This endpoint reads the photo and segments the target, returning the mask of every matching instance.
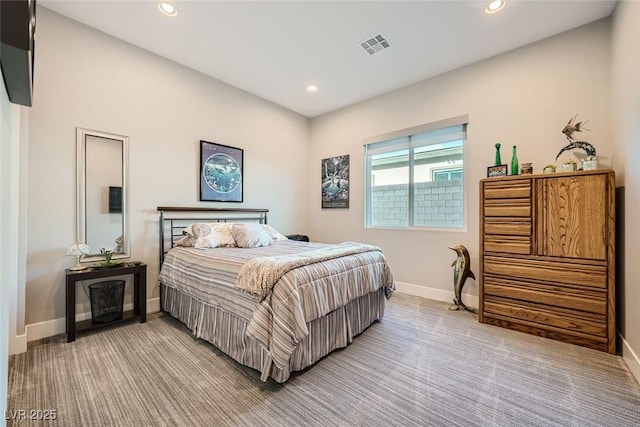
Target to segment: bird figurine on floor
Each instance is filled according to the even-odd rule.
[[[556,161],[561,154],[565,151],[577,148],[582,149],[586,152],[587,156],[596,156],[596,152],[595,147],[589,143],[585,141],[579,141],[573,136],[574,132],[581,132],[588,129],[584,128],[584,126],[588,121],[583,121],[575,123],[574,122],[577,116],[577,114],[572,118],[571,118],[567,124],[563,129],[562,132],[566,137],[569,142],[569,144],[560,150],[556,157]]]
[[[470,278],[476,280],[474,273],[470,270],[470,257],[468,251],[465,246],[458,244],[448,248],[455,251],[457,255],[457,259],[452,263],[452,267],[454,267],[454,304],[448,310],[458,310],[461,308],[475,313],[475,311],[464,304],[462,300],[462,290],[467,279]]]

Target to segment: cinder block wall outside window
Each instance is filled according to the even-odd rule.
[[[463,227],[463,185],[462,180],[447,180],[430,182],[416,183],[414,191],[414,226],[459,227]],[[408,211],[408,185],[396,185],[378,186],[372,187],[372,225],[384,227],[406,227]]]

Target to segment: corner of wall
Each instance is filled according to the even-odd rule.
[[[638,383],[640,383],[640,359],[631,347],[624,337],[620,336],[622,343],[622,357],[624,361],[628,367],[630,371],[635,378]]]

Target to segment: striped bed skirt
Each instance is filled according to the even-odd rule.
[[[280,383],[286,382],[292,372],[302,370],[310,366],[335,349],[345,347],[352,342],[354,337],[361,333],[374,322],[383,316],[386,302],[384,287],[356,299],[318,319],[306,323],[310,334],[299,342],[288,363],[282,370],[273,363],[268,351],[251,338],[246,336],[246,332],[249,320],[201,301],[172,287],[161,285],[162,289],[161,293],[163,310],[184,323],[196,337],[206,340],[238,362],[261,372],[261,378],[264,382],[270,377]]]

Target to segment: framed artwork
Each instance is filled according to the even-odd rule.
[[[489,166],[487,169],[487,177],[499,177],[506,176],[507,174],[507,166],[508,165],[504,164],[503,165]]]
[[[200,140],[200,201],[239,202],[243,202],[243,150],[238,148],[228,146]]]
[[[343,155],[324,159],[322,161],[322,208],[349,208],[349,155]]]

